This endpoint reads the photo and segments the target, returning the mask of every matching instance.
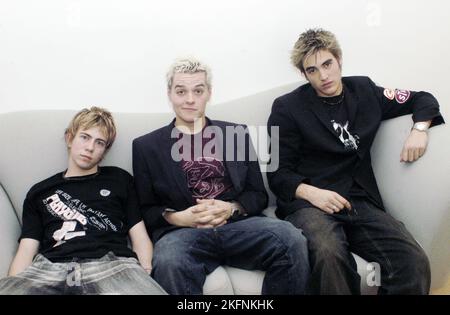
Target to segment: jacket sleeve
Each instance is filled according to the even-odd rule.
[[[243,207],[249,216],[259,215],[268,205],[268,196],[265,187],[256,153],[253,146],[251,139],[248,133],[246,135],[247,138],[245,143],[250,144],[246,147],[247,165],[247,174],[243,191],[237,196],[237,200]],[[255,156],[255,159],[250,158]]]
[[[370,82],[378,98],[382,113],[382,120],[389,119],[408,114],[413,114],[412,118],[414,122],[425,121],[432,120],[431,126],[439,125],[445,122],[439,111],[439,104],[434,96],[427,92],[420,92],[398,89],[389,89],[378,86],[372,81]]]
[[[161,205],[158,196],[154,193],[153,182],[151,176],[150,170],[147,164],[147,160],[142,152],[142,149],[136,141],[133,141],[132,158],[134,180],[140,208],[143,218],[147,228],[150,232],[157,228],[170,225],[164,218],[162,214],[167,207],[165,205]]]
[[[272,111],[268,121],[268,132],[271,138],[271,144],[278,146],[278,156],[273,152],[277,152],[272,146],[270,147],[271,155],[271,164],[277,164],[276,158],[278,161],[278,167],[275,171],[267,173],[269,186],[276,196],[286,202],[294,201],[297,187],[302,183],[308,183],[310,179],[297,173],[297,166],[302,156],[300,150],[301,136],[300,131],[296,128],[294,118],[289,112],[286,106],[277,98],[272,107]]]

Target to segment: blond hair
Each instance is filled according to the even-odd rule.
[[[211,81],[212,77],[210,68],[205,64],[198,60],[192,57],[185,58],[181,58],[176,60],[170,67],[168,72],[166,76],[167,82],[167,87],[169,91],[172,87],[173,79],[175,73],[186,73],[193,74],[201,72],[205,73],[206,81],[207,86],[208,90],[211,90]]]
[[[328,31],[324,30],[320,28],[314,29],[309,29],[301,34],[295,44],[293,49],[291,53],[291,61],[293,65],[297,68],[305,75],[305,70],[303,64],[306,58],[316,53],[321,50],[326,50],[330,52],[337,60],[341,60],[342,56],[342,51],[338,42],[334,34]]]
[[[111,113],[107,110],[103,108],[92,106],[94,107],[88,108],[84,108],[73,117],[65,131],[65,136],[73,139],[79,130],[85,130],[89,129],[93,127],[98,127],[106,138],[106,151],[112,146],[116,136],[116,129],[114,121]]]

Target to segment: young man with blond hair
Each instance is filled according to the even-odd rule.
[[[402,224],[385,212],[371,164],[370,148],[382,120],[412,113],[414,124],[401,152],[400,162],[414,162],[424,154],[427,144],[427,128],[443,123],[437,100],[430,93],[387,89],[378,86],[367,77],[341,77],[342,63],[342,51],[333,33],[320,29],[310,29],[301,34],[292,53],[292,61],[309,82],[293,91],[276,99],[268,122],[269,134],[273,126],[279,127],[279,136],[271,141],[279,144],[279,169],[268,175],[270,187],[277,196],[277,215],[303,230],[308,240],[312,273],[308,289],[311,294],[360,294],[360,279],[351,251],[368,261],[379,264],[381,271],[381,285],[378,294],[427,294],[430,286],[430,272],[428,259],[422,249]]]
[[[116,130],[112,114],[103,108],[94,107],[77,112],[64,133],[68,152],[68,165],[67,169],[33,186],[27,194],[23,208],[23,224],[18,251],[10,267],[8,276],[0,281],[0,294],[165,294],[164,290],[148,275],[151,271],[152,245],[147,233],[139,210],[132,176],[122,169],[115,167],[100,167],[99,164],[114,142],[116,135]],[[127,235],[131,238],[132,250],[128,248]]]
[[[177,60],[170,68],[167,78],[167,93],[176,115],[169,125],[133,140],[133,167],[138,195],[146,226],[152,231],[155,244],[153,276],[170,294],[202,294],[206,276],[219,266],[224,265],[251,270],[255,269],[266,271],[261,294],[303,294],[309,274],[306,240],[300,232],[288,222],[262,216],[262,211],[266,208],[268,199],[259,165],[253,150],[246,126],[223,121],[211,120],[205,116],[205,109],[211,95],[211,74],[208,67],[194,58]]]

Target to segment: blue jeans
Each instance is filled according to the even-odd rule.
[[[425,253],[402,223],[375,206],[369,201],[363,198],[354,198],[349,201],[352,205],[352,210],[344,209],[337,213],[330,215],[317,208],[307,208],[301,209],[290,215],[286,219],[303,230],[308,240],[312,273],[308,287],[308,293],[315,294],[359,294],[361,278],[357,272],[356,262],[350,252],[355,253],[369,262],[376,263],[380,266],[381,287],[377,290],[379,294],[427,294],[430,287],[430,269],[428,260]]]
[[[155,245],[153,260],[153,276],[169,294],[202,294],[202,289],[207,275],[221,265],[225,265],[248,270],[261,270],[266,271],[261,294],[304,294],[310,271],[306,239],[301,232],[289,223],[281,220],[264,217],[251,217],[243,220],[226,224],[217,228],[202,229],[190,228],[183,228],[172,231],[164,235]]]
[[[138,263],[137,259],[130,257],[116,257],[111,251],[100,259],[81,259],[66,263],[53,263],[39,253],[33,261],[32,265],[17,275],[4,278],[0,280],[0,294],[104,294],[166,294],[164,290],[154,281]]]

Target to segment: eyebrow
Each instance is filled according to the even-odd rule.
[[[176,85],[175,84],[174,89],[179,88],[186,88],[186,86],[184,85]],[[203,83],[199,84],[198,84],[193,87],[195,88],[199,87],[203,87],[207,86]]]
[[[91,138],[93,137],[89,134],[85,132],[81,132],[79,133],[87,136]],[[96,138],[95,140],[105,142],[106,144],[106,140],[102,138]]]
[[[311,69],[316,69],[316,67],[314,66],[309,66],[311,67],[308,67],[304,70],[306,71],[313,70]],[[332,58],[328,59],[321,64],[324,65],[328,63],[332,62]]]

